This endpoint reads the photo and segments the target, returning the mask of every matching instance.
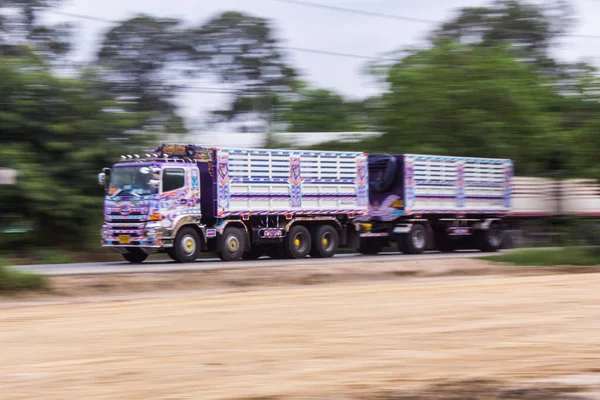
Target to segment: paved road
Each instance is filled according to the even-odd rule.
[[[468,258],[474,258],[486,255],[478,251],[461,251],[451,254],[446,254],[434,252],[418,255],[407,255],[395,253],[384,253],[374,256],[366,256],[358,254],[340,254],[330,259],[314,259],[310,258],[299,260],[277,260],[266,258],[254,261],[224,262],[216,258],[203,259],[193,263],[181,264],[170,261],[159,260],[155,261],[151,260],[139,265],[135,265],[125,262],[85,263],[61,264],[49,264],[17,266],[11,268],[26,272],[33,272],[48,275],[112,274],[172,272],[199,271],[222,269],[235,269],[265,267],[284,267],[290,265],[311,265],[327,263],[340,264],[371,263],[379,261],[407,261],[416,259],[425,260],[429,259]]]

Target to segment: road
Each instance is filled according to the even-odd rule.
[[[251,268],[278,267],[290,266],[290,264],[307,266],[316,265],[321,265],[325,262],[336,265],[375,263],[379,261],[389,262],[394,261],[427,260],[465,258],[476,258],[485,255],[478,251],[462,251],[451,254],[434,252],[418,255],[407,255],[395,253],[384,253],[374,256],[366,256],[358,254],[339,254],[330,259],[277,260],[266,258],[254,261],[224,262],[218,259],[214,258],[200,260],[194,263],[180,264],[170,261],[159,260],[155,261],[150,260],[140,265],[135,265],[125,262],[56,264],[48,264],[17,266],[11,267],[17,270],[55,276],[66,275],[105,274],[150,273],[169,272],[185,272]]]

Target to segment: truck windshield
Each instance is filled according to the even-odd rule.
[[[117,167],[113,169],[110,178],[110,184],[108,194],[115,196],[134,196],[149,195],[158,193],[158,188],[153,187],[150,183],[150,179],[159,179],[158,175],[154,175],[145,168],[137,166],[132,166],[130,167]]]

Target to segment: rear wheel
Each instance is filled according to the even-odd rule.
[[[171,258],[180,263],[192,262],[196,260],[200,251],[200,237],[196,230],[190,227],[182,227],[179,231],[174,242],[174,247],[167,251]]]
[[[303,258],[309,255],[311,251],[311,237],[310,233],[306,227],[299,225],[294,225],[289,231],[284,240],[284,244],[283,248],[287,258],[298,259]]]
[[[140,264],[144,262],[148,257],[148,254],[146,253],[142,250],[138,248],[131,248],[127,250],[127,253],[122,254],[123,258],[127,261],[134,264]]]
[[[339,236],[337,230],[333,227],[329,225],[322,225],[315,229],[312,236],[312,247],[310,253],[311,257],[320,258],[326,258],[333,257],[337,251],[339,244]]]
[[[368,255],[375,255],[382,251],[382,245],[379,239],[360,238],[360,246],[358,250],[361,254]]]
[[[408,234],[404,235],[404,246],[406,254],[419,254],[423,253],[426,249],[428,244],[428,234],[426,229],[423,225],[419,224],[413,225],[411,230]]]
[[[245,232],[240,228],[230,226],[225,229],[221,238],[221,251],[219,254],[220,258],[225,261],[235,261],[239,260],[243,257],[245,250]]]
[[[476,232],[475,241],[478,249],[484,252],[495,252],[499,250],[502,246],[503,242],[503,234],[500,225],[496,223],[490,225],[488,230]]]

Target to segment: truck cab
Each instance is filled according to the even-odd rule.
[[[170,159],[147,161],[134,156],[130,159],[126,158],[109,169],[105,168],[99,175],[99,183],[105,187],[104,212],[104,223],[102,229],[102,245],[122,254],[125,259],[131,262],[143,262],[149,255],[159,250],[165,250],[178,261],[185,261],[189,259],[195,259],[202,248],[201,238],[205,237],[205,228],[202,223],[201,200],[199,169],[195,162],[187,162],[182,159]],[[190,225],[191,231],[180,249],[173,248],[176,234],[183,225]]]

